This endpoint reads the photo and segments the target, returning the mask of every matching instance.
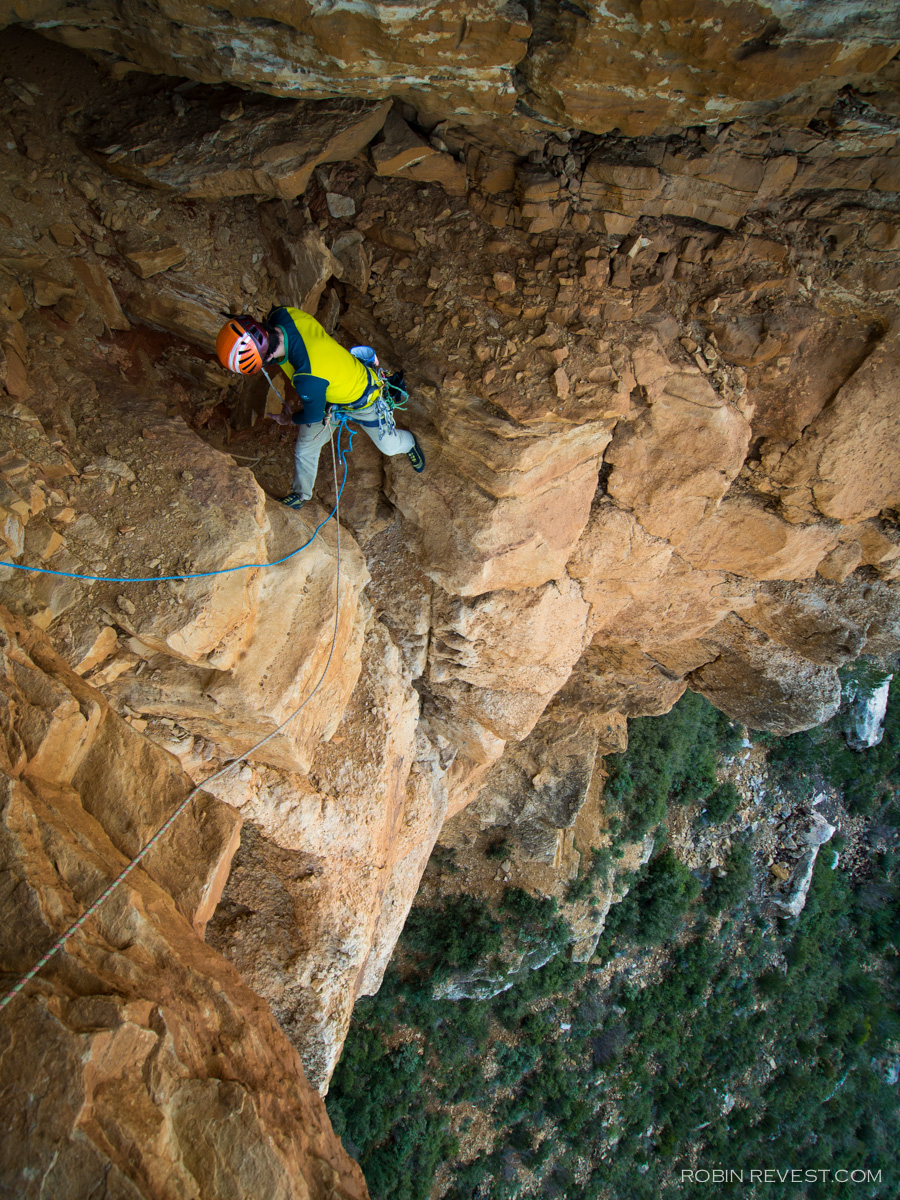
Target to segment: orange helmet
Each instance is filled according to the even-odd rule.
[[[216,345],[218,357],[223,366],[234,372],[246,375],[256,374],[260,371],[269,348],[269,336],[264,326],[251,317],[244,315],[230,318],[219,332]]]

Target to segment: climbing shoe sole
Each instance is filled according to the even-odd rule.
[[[280,503],[294,510],[299,510],[307,501],[297,493],[292,492],[280,500]]]
[[[407,452],[407,456],[413,467],[417,473],[421,473],[425,468],[425,459],[424,454],[418,442],[414,436],[414,447]]]

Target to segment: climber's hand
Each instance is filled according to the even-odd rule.
[[[280,413],[274,414],[266,414],[269,418],[279,425],[284,426],[292,425],[292,419],[291,415],[284,412]]]

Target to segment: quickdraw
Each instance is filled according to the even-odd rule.
[[[393,382],[394,377],[388,377],[383,368],[377,367],[376,373],[382,382],[382,394],[385,398],[391,410],[405,410],[408,404],[409,394],[400,383]],[[403,374],[399,373],[401,378]]]
[[[380,383],[380,389],[375,399],[364,407],[374,407],[377,419],[380,439],[395,432],[396,426],[393,414],[395,410],[404,410],[408,403],[409,395],[402,385],[403,378],[402,371],[390,376],[380,364],[373,348],[368,346],[356,346],[351,349],[351,353],[368,367]]]
[[[382,383],[382,389],[376,402],[375,406],[379,424],[379,437],[395,432],[396,426],[393,414],[395,410],[401,410],[406,408],[409,397],[407,392],[398,384],[389,379],[383,369],[379,367],[376,372]]]

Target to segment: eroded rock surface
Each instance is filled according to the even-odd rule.
[[[173,1189],[213,1200],[226,1178],[231,1194],[360,1199],[368,1195],[359,1169],[334,1137],[321,1100],[304,1078],[298,1056],[263,1004],[224,960],[197,936],[221,895],[241,821],[230,807],[202,793],[164,841],[4,1011],[0,1033],[0,1085],[5,1115],[0,1175],[11,1194],[77,1196],[95,1191],[99,1180],[116,1195],[164,1195]],[[192,786],[175,761],[112,712],[101,695],[71,672],[33,628],[3,611],[2,673],[5,712],[0,830],[0,909],[2,913],[4,980],[10,985],[102,891]]]
[[[106,133],[101,122],[92,136],[106,167],[121,177],[192,197],[214,200],[246,194],[292,199],[306,190],[314,169],[321,164],[349,159],[362,150],[379,130],[391,105],[386,101],[368,103],[350,100],[286,103],[255,96],[209,90],[185,101],[188,118],[173,126],[169,92],[161,91],[155,112],[142,105],[126,140]]]
[[[364,97],[391,90],[435,113],[458,111],[482,118],[512,113],[516,100],[515,67],[526,82],[520,108],[564,126],[636,136],[706,122],[778,115],[808,119],[843,87],[868,80],[892,59],[900,42],[900,26],[891,8],[876,13],[861,2],[807,6],[793,0],[735,5],[719,0],[675,0],[660,11],[605,6],[592,0],[572,9],[541,4],[529,8],[499,0],[401,8],[391,5],[277,8],[277,18],[256,18],[241,4],[227,0],[219,6],[186,0],[176,8],[125,10],[110,2],[77,10],[50,0],[25,0],[14,7],[11,17],[114,64],[119,71],[137,68],[212,83],[223,81],[282,96],[323,96],[339,92]],[[759,182],[750,176],[743,186],[753,193]]]
[[[64,840],[42,788],[58,788],[66,803],[90,809],[120,853],[131,854],[159,821],[171,792],[203,780],[304,709],[225,778],[108,921],[136,922],[150,950],[131,992],[118,975],[101,977],[124,1005],[145,997],[126,1037],[156,1054],[157,1012],[213,1003],[194,976],[172,1009],[165,974],[186,956],[263,1021],[232,1026],[259,1057],[208,1088],[210,1055],[203,1046],[173,1069],[183,1090],[164,1093],[169,1152],[186,1171],[211,1175],[181,1149],[188,1094],[223,1104],[240,1129],[275,1150],[249,1155],[241,1195],[290,1194],[298,1143],[265,1141],[256,1113],[292,1113],[296,1061],[213,947],[271,1007],[315,1086],[326,1090],[358,994],[376,991],[436,838],[509,832],[512,874],[525,862],[535,887],[570,878],[605,829],[603,757],[626,746],[628,717],[665,713],[690,686],[733,717],[781,733],[807,728],[832,714],[841,698],[836,668],[866,653],[880,661],[900,647],[896,323],[900,287],[900,130],[884,65],[896,52],[891,16],[779,5],[777,29],[760,8],[708,3],[709,20],[722,20],[710,44],[697,42],[680,5],[637,26],[590,4],[579,13],[478,7],[461,26],[454,11],[318,10],[249,26],[244,11],[183,5],[178,17],[97,7],[59,22],[52,3],[16,9],[56,38],[113,56],[109,79],[70,50],[9,30],[1,43],[5,169],[0,203],[0,538],[5,562],[69,573],[29,576],[2,565],[1,594],[23,645],[44,630],[60,664],[42,686],[49,716],[10,737],[10,777],[27,781],[35,828]],[[265,420],[291,394],[223,373],[211,352],[223,311],[264,314],[288,300],[306,308],[347,345],[364,341],[393,369],[402,366],[410,390],[399,423],[414,430],[428,460],[418,476],[403,456],[385,460],[361,435],[349,456],[339,542],[334,522],[301,551],[334,504],[342,468],[325,451],[314,500],[300,514],[279,507],[291,470],[291,436]],[[121,759],[108,780],[95,769],[92,796],[116,784],[128,802],[102,816],[69,770],[75,744]],[[181,941],[162,971],[163,887],[211,943]],[[646,62],[664,49],[677,79],[694,81],[667,109]],[[279,1055],[272,1099],[247,1099],[241,1087]],[[590,956],[605,914],[578,917],[578,956]],[[499,125],[483,117],[513,110],[515,63],[529,87],[520,114]],[[131,948],[124,935],[91,968],[116,973]],[[48,970],[46,988],[69,994],[74,966]],[[189,76],[182,84],[125,70],[128,63]],[[140,1072],[143,1050],[122,1054],[122,1080]],[[583,47],[605,73],[581,80]],[[74,913],[89,880],[70,882]],[[335,61],[344,99],[311,99],[335,91]]]
[[[884,509],[896,509],[900,500],[900,477],[897,460],[888,448],[891,430],[896,430],[900,412],[900,367],[898,363],[899,334],[892,331],[878,345],[780,462],[774,478],[790,493],[792,505],[805,503],[845,525],[877,517]]]
[[[734,616],[729,616],[704,641],[715,653],[715,657],[692,674],[692,684],[728,715],[754,728],[766,727],[779,734],[795,732],[799,724],[818,725],[830,719],[838,709],[842,690],[834,668],[815,664],[806,657],[780,645]]]

